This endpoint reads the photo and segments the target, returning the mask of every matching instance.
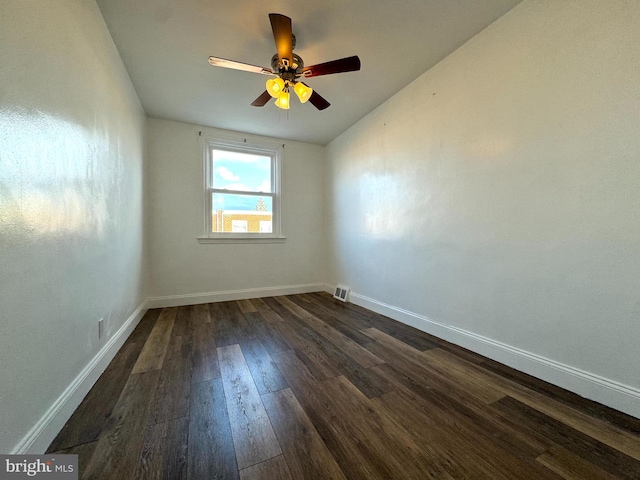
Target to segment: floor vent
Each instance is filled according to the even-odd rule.
[[[340,285],[338,285],[335,290],[333,297],[344,302],[346,302],[347,301],[347,297],[350,289],[347,287]]]

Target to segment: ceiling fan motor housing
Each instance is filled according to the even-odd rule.
[[[304,63],[301,57],[294,53],[292,54],[293,60],[293,64],[289,66],[282,67],[279,63],[279,58],[277,53],[271,58],[271,65],[274,72],[286,80],[292,80],[297,76],[301,75]],[[293,75],[290,79],[285,77],[285,75]]]

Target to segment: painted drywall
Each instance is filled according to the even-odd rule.
[[[96,4],[92,1],[68,0],[53,2],[22,0],[3,2],[0,29],[0,366],[0,453],[11,453],[50,412],[53,405],[120,327],[146,299],[143,224],[144,114]],[[104,317],[105,336],[98,340],[98,321]]]
[[[640,3],[631,1],[573,0],[569,1],[527,0],[333,141],[327,148],[326,200],[328,284],[344,283],[363,297],[524,351],[637,392],[627,410],[639,416],[640,346],[640,134]]]
[[[240,296],[256,296],[267,289],[308,285],[322,285],[324,281],[324,217],[323,202],[324,148],[316,145],[268,138],[183,123],[150,118],[148,122],[149,179],[150,290],[152,299],[157,298],[166,305],[180,297],[180,304],[229,298],[219,295],[224,292],[241,292]],[[257,143],[274,141],[285,145],[282,163],[282,226],[286,241],[278,244],[200,244],[196,239],[204,233],[203,153],[200,134],[207,138],[223,137],[227,139]]]

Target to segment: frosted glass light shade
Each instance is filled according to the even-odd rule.
[[[282,91],[278,96],[275,103],[279,108],[284,109],[289,109],[290,107],[290,95],[288,91]]]
[[[300,100],[301,103],[308,101],[313,92],[312,88],[307,86],[301,82],[297,82],[294,87],[294,90]]]
[[[282,91],[284,90],[285,86],[284,80],[278,77],[279,78],[271,79],[267,80],[266,84],[266,88],[268,92],[272,97],[277,98]]]

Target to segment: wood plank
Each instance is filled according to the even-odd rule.
[[[140,343],[142,346],[147,340],[149,335],[162,311],[162,309],[149,309],[145,314],[125,343]]]
[[[265,348],[259,340],[253,339],[240,345],[241,349],[259,393],[263,394],[280,390],[287,387],[286,381],[280,372]]]
[[[468,368],[469,363],[466,361],[462,362],[460,358],[441,348],[435,348],[421,353],[426,365],[443,376],[450,379],[454,382],[465,385],[465,389],[478,398],[482,399],[486,404],[492,403],[505,396],[505,392],[499,388],[488,378],[478,370]]]
[[[389,364],[372,367],[383,375],[387,374],[386,379],[396,387],[395,391],[372,401],[386,407],[386,413],[411,433],[419,444],[424,445],[429,438],[423,435],[436,435],[428,444],[443,449],[447,458],[455,458],[460,461],[459,467],[463,469],[488,478],[517,479],[527,480],[531,478],[555,478],[553,474],[535,462],[540,450],[530,448],[527,442],[516,436],[511,436],[500,422],[494,422],[481,412],[490,407],[478,402],[474,408],[450,398],[446,389],[435,386],[424,386],[421,382],[415,383],[408,377],[400,375]],[[421,428],[413,429],[422,422]]]
[[[213,322],[216,336],[216,343],[218,347],[225,346],[250,340],[256,337],[255,322],[249,323],[244,315],[240,310],[235,301],[229,302],[221,302],[214,304],[210,304],[210,309],[216,316]]]
[[[496,479],[509,479],[502,472],[498,471],[485,461],[482,455],[478,454],[475,448],[469,448],[467,441],[454,433],[453,429],[442,428],[441,424],[419,410],[410,402],[396,392],[390,392],[372,400],[379,409],[409,433],[413,439],[426,449],[433,461],[430,467],[432,473],[445,472],[453,478]]]
[[[193,306],[188,305],[178,307],[178,309],[171,335],[172,337],[188,335],[190,334],[191,324],[192,324]]]
[[[338,480],[347,479],[322,440],[315,427],[290,389],[286,389],[268,394],[262,396],[263,402],[277,436],[293,477],[297,479],[308,478],[322,478]]]
[[[240,471],[240,480],[272,480],[277,478],[279,480],[293,480],[286,461],[282,455],[276,456]]]
[[[248,324],[242,312],[235,301],[230,301],[228,302],[222,302],[221,305],[228,317],[233,327],[244,327],[248,325]]]
[[[576,455],[589,460],[590,462],[620,478],[637,479],[640,471],[640,462],[631,457],[564,423],[546,414],[511,397],[507,396],[494,404],[495,407],[500,409],[515,421],[528,426],[546,437],[551,441]]]
[[[302,295],[301,297],[307,299],[317,305],[326,312],[345,322],[350,324],[359,329],[364,329],[372,327],[370,320],[372,312],[365,314],[361,312],[347,308],[349,304],[333,299],[331,295],[320,292],[316,292]]]
[[[375,372],[393,386],[395,392],[410,399],[419,411],[442,411],[439,422],[443,427],[464,428],[473,434],[473,438],[485,436],[489,432],[487,441],[499,444],[506,450],[524,454],[528,459],[533,459],[553,444],[544,437],[534,434],[528,429],[521,430],[516,423],[510,422],[498,414],[493,406],[471,397],[464,390],[452,387],[450,383],[425,371],[416,368],[409,364],[402,363],[395,365],[388,364],[372,367]]]
[[[290,300],[287,296],[277,296],[277,297],[273,297],[276,301],[290,311],[291,313],[299,318],[304,318],[312,314],[306,310]]]
[[[430,350],[426,352],[420,351],[389,335],[374,328],[363,330],[363,332],[375,340],[376,346],[368,345],[367,348],[389,363],[399,366],[403,362],[409,363],[412,367],[444,382],[453,390],[458,389],[463,390],[486,404],[492,403],[505,396],[504,392],[496,387],[490,382],[483,381],[484,377],[479,377],[459,375],[454,369],[443,367],[441,363],[429,362],[430,357],[426,355]],[[379,344],[382,349],[376,348]]]
[[[207,323],[207,324],[211,323],[211,320],[209,306],[208,304],[198,304],[193,306],[192,324],[196,325],[198,324]]]
[[[373,340],[360,332],[359,328],[365,329],[371,326],[367,323],[352,322],[350,318],[344,318],[340,319],[333,315],[332,311],[324,307],[319,303],[306,295],[302,294],[289,297],[292,301],[311,313],[315,316],[322,319],[326,324],[339,331],[344,335],[361,345],[365,345],[372,342]]]
[[[266,322],[270,324],[274,323],[278,323],[283,321],[283,319],[267,305],[263,299],[251,299],[252,306],[253,304],[256,309],[256,311],[260,313]]]
[[[193,480],[210,479],[238,479],[239,477],[223,386],[221,378],[209,381],[193,384],[191,393],[192,403],[189,419],[188,464],[188,478]]]
[[[493,434],[494,439],[505,445],[506,449],[518,452],[524,452],[529,456],[536,456],[554,444],[535,430],[516,420],[510,415],[493,406],[497,403],[489,405],[480,398],[475,398],[457,386],[466,381],[463,377],[453,383],[444,375],[431,373],[430,369],[417,369],[404,362],[396,362],[392,360],[394,351],[382,350],[377,354],[384,358],[389,355],[388,359],[395,365],[380,366],[392,371],[391,377],[395,380],[399,380],[406,388],[415,392],[420,397],[434,402],[438,397],[437,392],[442,394],[441,405],[453,407],[457,410],[462,411],[471,410],[464,416],[474,419],[473,424]],[[430,356],[442,352],[447,358],[450,353],[439,348],[420,353],[424,356]],[[383,348],[377,343],[371,346],[375,352],[377,348]],[[458,359],[468,366],[468,362]],[[386,370],[382,370],[381,375],[385,375]],[[477,371],[473,376],[478,375]]]
[[[253,312],[243,312],[243,315],[248,325],[253,326],[259,323],[264,322],[264,318],[261,316],[259,312],[255,311]]]
[[[236,302],[242,313],[247,313],[256,312],[257,310],[255,306],[249,300],[243,299],[244,300],[239,300]]]
[[[177,314],[177,307],[163,309],[154,326],[143,348],[133,369],[132,374],[136,374],[160,369],[164,361],[172,330]]]
[[[78,455],[78,478],[83,479],[85,478],[86,471],[92,456],[98,443],[99,442],[95,441],[94,442],[86,443],[58,451],[48,452],[48,453],[61,455],[65,454]]]
[[[96,441],[101,433],[105,428],[105,424],[117,402],[129,378],[131,372],[143,345],[139,343],[125,343],[68,421],[63,427],[49,447],[48,451],[56,451],[69,448],[78,445]]]
[[[217,331],[214,334],[215,338],[215,342],[216,348],[224,347],[237,344],[241,344],[245,341],[253,339],[255,337],[247,337],[245,333],[240,329],[234,327],[226,329]]]
[[[500,413],[494,407],[470,396],[464,390],[452,387],[448,381],[443,381],[441,377],[414,368],[410,365],[391,366],[387,364],[372,368],[381,376],[391,384],[397,393],[410,399],[419,411],[434,411],[438,409],[443,412],[438,422],[444,428],[452,427],[456,430],[464,428],[475,438],[486,436],[488,431],[490,437],[487,441],[496,443],[506,450],[531,459],[535,458],[553,444],[545,437]],[[459,435],[454,430],[451,435]]]
[[[235,449],[239,470],[281,454],[281,450],[278,442],[263,405],[261,399],[239,345],[233,345],[225,347],[218,348],[218,356]]]
[[[236,338],[241,345],[246,342],[249,342],[257,338],[257,334],[256,324],[250,324],[245,320],[243,314],[243,323],[235,325],[232,329]]]
[[[565,479],[570,480],[614,480],[618,478],[588,461],[570,452],[559,446],[554,446],[537,458],[537,461]]]
[[[192,326],[192,331],[190,339],[191,349],[191,383],[195,383],[212,380],[220,377],[220,372],[217,355],[216,346],[216,339],[214,335],[212,323],[201,323]]]
[[[491,382],[494,386],[505,394],[595,439],[618,450],[635,459],[640,461],[640,436],[632,433],[627,430],[588,415],[563,403],[532,390],[517,383],[486,370],[479,366],[456,357],[449,352],[439,351],[430,354],[447,358],[452,364],[456,363],[472,373],[478,378],[482,378],[487,382]]]
[[[485,363],[488,359],[476,353],[441,339],[437,339],[438,346],[436,347],[440,350],[449,352],[458,357],[473,363],[484,366]]]
[[[269,308],[265,308],[267,309],[260,310],[259,312],[267,323],[271,324],[275,324],[280,323],[284,321],[283,318],[271,309]]]
[[[394,473],[381,460],[369,454],[364,443],[362,450],[357,440],[348,433],[352,426],[346,423],[346,416],[344,411],[326,396],[321,384],[306,367],[293,351],[286,351],[274,355],[273,357],[287,381],[300,404],[317,430],[323,441],[347,478],[364,478],[368,479],[381,478],[393,478]]]
[[[418,350],[423,351],[439,347],[438,341],[429,335],[414,328],[399,322],[395,322],[383,316],[373,316],[370,320],[372,327],[391,336],[404,343]]]
[[[518,400],[540,411],[613,448],[635,459],[640,461],[640,436],[632,434],[618,427],[589,416],[553,399],[544,396],[524,389],[513,390],[509,389],[506,393]]]
[[[424,475],[428,470],[429,460],[421,449],[389,419],[380,415],[366,397],[342,376],[318,382],[291,352],[284,352],[275,355],[275,359],[296,397],[315,426],[347,478],[436,478]],[[363,410],[368,413],[362,416]]]
[[[290,350],[291,347],[284,337],[275,329],[270,325],[265,322],[260,322],[253,325],[253,329],[257,340],[258,338],[270,354],[277,353],[283,351]]]
[[[518,371],[486,357],[480,357],[483,359],[481,365],[483,369],[527,388],[540,394],[554,399],[574,409],[613,425],[635,435],[640,435],[640,418],[636,418],[604,405],[577,395],[567,390],[534,377],[523,372]]]
[[[287,463],[282,455],[280,455],[246,468],[240,471],[240,476],[241,480],[293,480],[288,467]]]
[[[249,300],[249,301],[257,311],[259,311],[264,308],[268,308],[264,302],[262,298],[253,298]]]
[[[344,412],[352,426],[350,430],[352,435],[356,432],[361,435],[360,442],[369,442],[371,453],[383,459],[390,469],[400,478],[453,478],[444,470],[436,467],[436,459],[428,452],[421,448],[406,431],[379,410],[374,402],[368,399],[345,378],[341,376],[334,379],[330,379],[323,382],[322,387],[326,393]]]
[[[240,343],[237,337],[235,328],[228,328],[223,330],[218,330],[215,334],[215,341],[216,347],[223,347]]]
[[[288,321],[294,318],[297,318],[290,310],[283,305],[277,301],[275,297],[266,297],[262,299],[264,303],[284,321]]]
[[[305,320],[296,318],[288,321],[292,324],[293,330],[308,344],[310,349],[314,349],[325,357],[331,366],[341,374],[345,375],[360,391],[370,398],[377,396],[389,391],[390,387],[373,372],[369,369],[364,368],[354,360],[342,349],[330,342],[318,332],[305,324]],[[363,348],[354,343],[359,348]]]
[[[149,425],[145,435],[144,443],[134,478],[142,480],[158,480],[162,479],[171,480],[181,480],[187,478],[187,454],[189,431],[189,417],[183,417],[160,423]]]
[[[352,320],[357,319],[367,325],[359,329],[364,329],[373,327],[417,349],[422,351],[440,346],[437,338],[403,323],[398,322],[379,314],[367,310],[352,303],[344,303],[331,298],[327,293],[321,292],[310,294],[337,313]]]
[[[150,407],[150,402],[154,394],[160,371],[155,370],[143,373],[131,375],[107,423],[109,425],[101,435],[85,474],[85,478],[94,479],[130,478],[136,470],[143,444]]]
[[[384,361],[380,359],[360,345],[314,316],[310,314],[300,319],[300,320],[317,332],[360,365],[365,368],[384,363]]]
[[[287,343],[293,347],[297,355],[317,379],[324,379],[338,376],[340,373],[324,353],[317,349],[315,344],[304,337],[300,333],[293,325],[288,322],[282,322],[277,324],[271,324],[287,341]]]
[[[168,352],[160,376],[151,407],[150,422],[155,424],[187,416],[189,412],[190,389],[192,361],[191,340],[189,336],[178,336],[172,338],[168,348]]]
[[[217,302],[208,304],[210,313],[210,317],[213,328],[215,332],[222,330],[228,329],[233,327],[234,325],[225,308],[222,302]]]

